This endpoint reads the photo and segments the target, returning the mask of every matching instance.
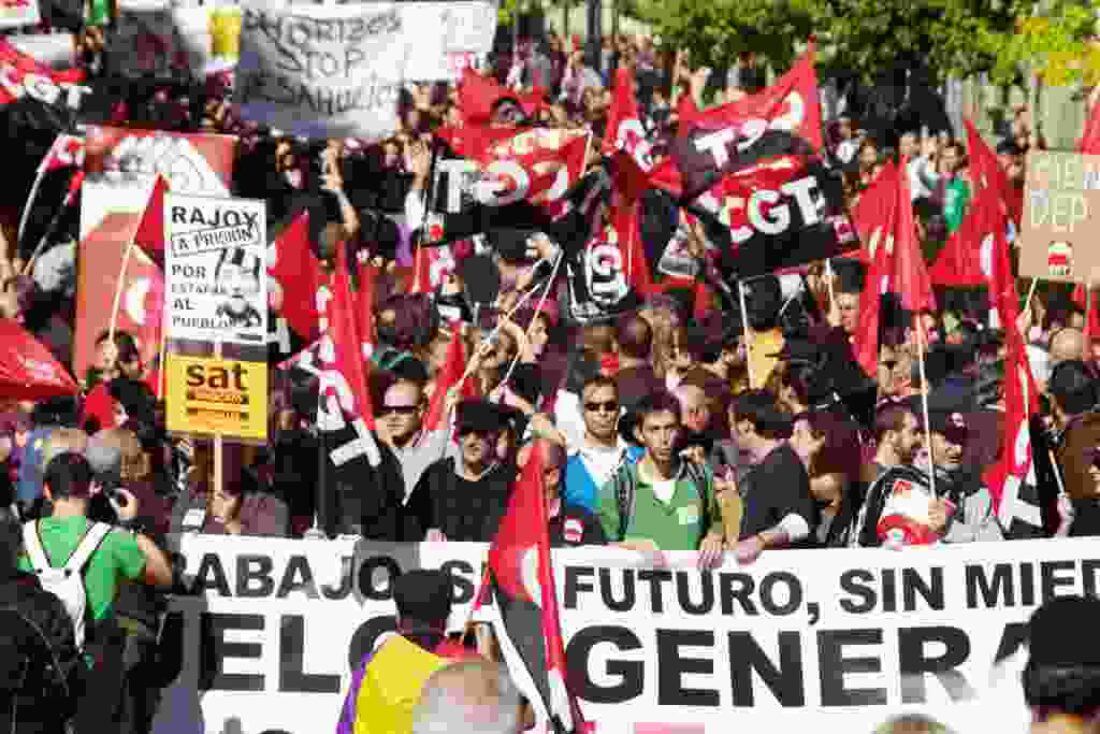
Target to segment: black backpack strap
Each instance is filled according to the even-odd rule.
[[[619,525],[618,540],[624,540],[630,519],[634,512],[636,493],[636,478],[629,463],[623,462],[613,474],[613,479],[619,517]]]
[[[710,515],[711,499],[708,489],[706,472],[702,467],[691,461],[685,461],[685,470],[689,478],[693,483],[703,506],[703,514],[704,526],[708,532],[713,519]]]

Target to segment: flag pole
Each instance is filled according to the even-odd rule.
[[[66,136],[65,133],[59,133],[40,163],[36,172],[36,176],[28,193],[18,226],[17,235],[17,247],[23,236],[28,218],[42,181],[46,172],[48,161],[52,159]]]
[[[745,344],[745,361],[750,389],[754,389],[755,383],[752,366],[751,353],[752,349],[751,342],[751,335],[747,319],[746,299],[743,287],[743,280],[738,278],[738,288],[739,302],[741,313],[742,331]]]
[[[540,311],[545,303],[556,280],[560,265],[564,258],[564,250],[559,250],[553,269],[548,279],[547,284],[535,308],[527,327],[524,332],[526,338],[529,340],[531,334],[536,320]],[[503,378],[497,388],[503,387],[507,385],[522,355],[521,351],[517,348],[517,352]]]
[[[920,314],[916,312],[913,316],[913,326],[916,332],[919,358],[918,362],[921,385],[921,400],[924,429],[929,455],[929,476],[931,493],[935,496],[935,487],[934,458],[932,454],[932,448],[928,399],[929,388],[927,381],[925,369],[925,352],[923,324],[920,323]]]
[[[128,242],[123,256],[123,260],[117,278],[108,332],[108,342],[113,346],[117,324],[117,320],[126,273],[134,244],[131,238]]]
[[[825,263],[825,271],[831,310],[836,308],[836,302],[834,282],[834,271],[831,264],[831,258],[826,258]]]

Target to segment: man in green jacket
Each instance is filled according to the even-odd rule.
[[[711,567],[720,564],[724,545],[721,511],[715,495],[714,478],[707,466],[697,465],[682,459],[676,449],[680,428],[679,403],[670,394],[662,392],[646,396],[637,407],[637,434],[646,451],[636,464],[623,464],[601,489],[597,514],[607,539],[624,547],[642,551],[696,550],[700,552],[700,566]]]

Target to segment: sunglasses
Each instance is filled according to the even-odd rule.
[[[401,415],[411,415],[418,410],[417,406],[389,406],[385,405],[380,408],[379,413],[382,416],[394,414]]]
[[[617,401],[608,401],[604,402],[586,402],[583,407],[590,412],[596,412],[601,410],[604,412],[617,412],[619,407]]]

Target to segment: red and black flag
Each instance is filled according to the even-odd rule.
[[[728,233],[721,239],[738,276],[750,277],[841,253],[855,240],[843,208],[843,189],[838,174],[827,167],[820,154],[823,144],[813,46],[771,87],[737,101],[693,114],[671,145],[671,155],[654,168],[649,180],[677,196],[698,217],[709,222],[722,219]]]
[[[421,241],[427,244],[439,244],[498,228],[535,229],[563,215],[568,208],[567,195],[576,185],[584,173],[589,137],[585,131],[541,128],[498,128],[466,126],[441,130],[438,135],[450,151],[437,153],[426,221]]]
[[[392,538],[401,524],[400,517],[404,488],[399,462],[390,450],[378,441],[373,431],[374,421],[367,370],[362,353],[362,334],[357,315],[360,302],[352,291],[344,246],[337,249],[337,266],[331,279],[318,287],[316,300],[322,333],[318,340],[285,366],[290,370],[310,377],[310,392],[316,390],[316,423],[322,456],[315,488],[316,521],[327,536],[347,534],[377,539]]]
[[[673,142],[670,160],[664,166],[672,165],[679,170],[683,183],[682,198],[690,200],[709,189],[725,175],[777,156],[794,155],[805,157],[816,155],[822,148],[821,113],[814,62],[813,46],[773,85],[740,100],[696,113],[691,117],[681,135]]]
[[[509,499],[508,507],[489,549],[486,580],[504,625],[497,633],[507,637],[534,684],[553,731],[559,734],[580,733],[588,731],[575,696],[571,694],[567,685],[567,668],[551,560],[546,495],[543,482],[544,462],[541,448],[536,442]]]

